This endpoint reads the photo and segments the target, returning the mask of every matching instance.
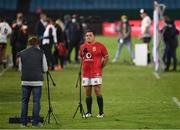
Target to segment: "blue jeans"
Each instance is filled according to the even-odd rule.
[[[28,115],[28,106],[29,100],[31,93],[32,90],[33,100],[33,106],[32,121],[32,125],[37,125],[39,122],[40,105],[41,91],[42,86],[22,86],[22,101],[21,116],[21,120],[22,124],[26,125],[28,121],[27,117]]]
[[[133,60],[135,56],[134,57],[134,52],[132,46],[131,40],[129,39],[127,39],[122,42],[124,43],[120,43],[120,41],[118,41],[118,48],[115,55],[114,60],[117,61],[118,61],[119,58],[122,50],[123,46],[126,45],[131,56],[132,61]]]

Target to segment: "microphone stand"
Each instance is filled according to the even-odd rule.
[[[74,119],[76,115],[78,110],[80,109],[80,112],[82,119],[85,114],[85,112],[83,108],[82,101],[81,92],[82,80],[81,76],[82,68],[82,64],[83,60],[82,62],[81,60],[80,65],[78,76],[76,83],[76,88],[77,88],[79,84],[79,103],[75,112],[73,116],[73,120]],[[85,117],[86,119],[86,116]]]
[[[49,76],[52,82],[54,87],[56,85],[50,73],[48,71],[46,72],[47,80],[47,88],[48,102],[48,111],[45,119],[43,124],[49,123],[48,124],[50,123],[51,114],[52,115],[57,125],[58,124],[59,124],[53,112],[52,105],[51,106],[51,101],[50,97],[51,99],[50,94],[50,92],[49,85],[50,87],[49,82]]]

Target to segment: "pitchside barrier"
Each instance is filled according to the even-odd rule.
[[[114,21],[116,22],[103,22],[102,25],[102,31],[103,35],[110,36],[118,36],[117,28],[119,27],[119,21]],[[131,25],[131,36],[134,36],[138,37],[141,33],[141,20],[129,20],[129,24]],[[175,24],[177,29],[180,31],[180,20],[175,20]],[[153,21],[152,24],[150,28],[150,31],[152,35],[153,33],[154,25]],[[160,20],[159,23],[159,28],[162,28],[163,26],[163,20]]]
[[[147,52],[148,54],[147,44],[141,43],[139,44],[135,44],[135,65],[140,66],[146,66],[147,64]]]

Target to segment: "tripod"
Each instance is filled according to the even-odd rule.
[[[85,115],[85,114],[82,103],[81,91],[81,87],[82,85],[81,84],[82,80],[81,76],[82,66],[82,61],[81,61],[79,70],[78,77],[76,83],[76,88],[77,88],[79,84],[79,103],[75,112],[73,116],[73,120],[74,119],[76,115],[78,110],[80,109],[80,113],[83,119],[83,115]],[[86,119],[86,116],[85,117]]]
[[[48,123],[49,125],[51,116],[52,115],[57,125],[58,124],[59,124],[57,121],[57,120],[53,112],[52,106],[51,103],[50,95],[49,82],[49,76],[53,84],[53,86],[55,86],[55,82],[54,82],[52,77],[50,73],[47,71],[46,75],[47,77],[47,87],[48,101],[48,111],[46,117],[44,121],[44,124]]]

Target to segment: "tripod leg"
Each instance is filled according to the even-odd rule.
[[[51,111],[52,113],[51,109],[49,109],[48,113],[47,116],[48,114],[47,120],[48,125],[50,123]]]
[[[45,125],[49,119],[48,120],[49,116],[49,114],[48,112],[43,123]]]
[[[48,124],[50,123],[50,119],[52,111],[52,110],[51,106],[50,106],[47,114],[43,124],[49,123]]]
[[[52,81],[54,86],[55,86],[55,84],[52,78],[52,77],[49,72],[45,73],[47,74],[47,86],[48,100],[48,112],[45,119],[44,124],[47,123],[49,124],[50,123],[50,119],[52,115],[53,115],[54,119],[55,119],[56,123],[58,123],[54,114],[53,114],[53,110],[51,104],[50,95],[49,82],[49,76],[51,80]]]
[[[80,107],[80,106],[79,104],[73,116],[73,120],[74,119],[77,112]]]
[[[57,124],[59,124],[57,120],[55,115],[54,114],[53,112],[52,115],[53,116],[56,123]]]

